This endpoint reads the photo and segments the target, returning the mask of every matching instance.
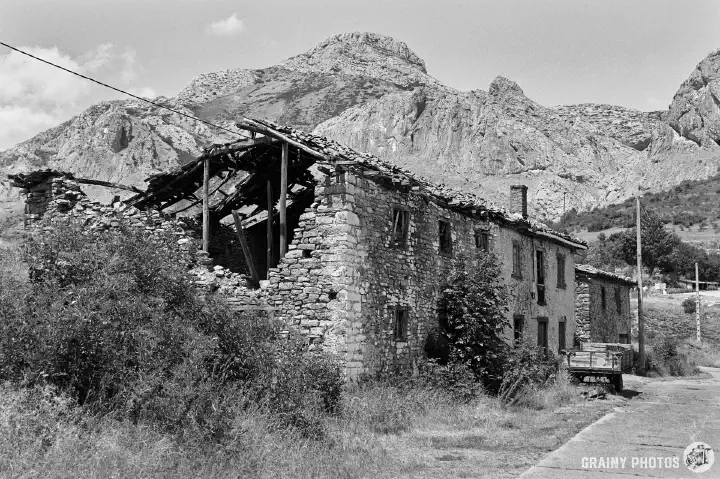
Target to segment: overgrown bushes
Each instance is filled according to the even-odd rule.
[[[509,291],[502,281],[501,271],[497,259],[493,254],[480,251],[473,257],[461,256],[456,260],[443,289],[438,307],[441,312],[439,330],[435,337],[430,337],[426,351],[442,364],[452,363],[466,365],[490,391],[497,391],[503,376],[503,367],[508,349],[503,332],[509,325],[507,318],[507,310],[509,302]]]
[[[199,296],[186,277],[189,255],[170,234],[151,237],[130,228],[119,232],[86,232],[81,224],[70,221],[38,237],[28,237],[23,258],[32,266],[29,282],[8,273],[0,276],[0,378],[27,386],[51,384],[89,410],[139,422],[148,422],[169,432],[219,440],[230,428],[234,408],[260,405],[282,426],[294,427],[313,438],[323,434],[321,415],[338,411],[343,376],[338,361],[328,354],[308,352],[301,342],[278,338],[276,329],[263,318],[234,314],[222,302]]]
[[[700,370],[695,363],[679,350],[680,343],[675,339],[664,336],[657,336],[650,345],[646,349],[644,369],[649,376],[687,376],[699,374]],[[640,370],[639,357],[636,351],[634,355],[636,369]]]

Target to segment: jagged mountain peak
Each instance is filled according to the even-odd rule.
[[[388,36],[365,32],[353,32],[334,35],[323,41],[310,50],[281,62],[278,66],[293,70],[307,72],[336,73],[364,76],[389,81],[405,87],[430,84],[440,86],[439,82],[427,74],[426,63],[403,42]]]
[[[306,55],[319,56],[325,52],[338,53],[348,56],[359,56],[377,52],[389,57],[395,57],[406,63],[414,66],[422,72],[427,73],[425,62],[409,48],[407,44],[392,37],[380,34],[368,32],[351,32],[333,35],[320,43],[314,48],[307,52]]]
[[[497,76],[491,83],[489,87],[489,93],[494,96],[499,96],[509,94],[520,95],[524,95],[524,93],[517,83],[502,76]]]

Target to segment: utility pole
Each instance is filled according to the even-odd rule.
[[[203,235],[202,245],[204,253],[209,253],[210,224],[209,205],[209,192],[210,162],[207,157],[204,161],[203,186],[202,194],[203,206],[203,231],[202,229]]]
[[[642,265],[641,232],[641,220],[640,197],[640,192],[639,189],[636,198],[637,222],[636,226],[637,232],[637,273],[638,295],[638,342],[640,369],[644,374],[645,366],[645,328],[642,304],[643,300],[642,269]]]
[[[698,344],[701,344],[700,314],[700,304],[699,283],[698,264],[696,261],[695,266],[695,273],[696,279],[695,283],[696,289],[696,298],[695,302],[696,308],[696,339]]]

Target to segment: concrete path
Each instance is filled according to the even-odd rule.
[[[634,396],[626,405],[605,416],[579,433],[574,438],[523,474],[521,478],[598,478],[625,477],[720,478],[720,368],[700,368],[711,375],[713,379],[692,379],[652,380],[624,375],[625,394]],[[683,454],[686,447],[695,441],[702,441],[712,447],[715,455],[715,464],[705,473],[693,473],[684,465]]]

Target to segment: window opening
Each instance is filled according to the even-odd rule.
[[[603,310],[607,309],[606,298],[606,291],[604,286],[602,287],[601,288],[601,307]]]
[[[394,337],[395,341],[406,341],[407,339],[406,332],[407,334],[407,309],[405,308],[399,307],[394,309]]]
[[[476,249],[479,249],[488,252],[489,250],[489,236],[488,232],[484,231],[477,231],[475,234],[475,245]]]
[[[621,292],[620,288],[619,287],[615,287],[614,292],[616,307],[617,314],[618,313],[622,313]]]
[[[513,270],[512,275],[517,278],[522,278],[521,269],[521,252],[520,243],[516,241],[513,241]]]
[[[559,322],[558,327],[559,325],[558,332],[558,350],[559,352],[566,349],[566,323],[565,318]]]
[[[538,334],[537,343],[538,347],[543,347],[547,353],[548,343],[548,320],[544,317],[539,317],[538,322],[537,328]]]
[[[393,213],[392,240],[392,245],[398,247],[404,247],[407,243],[409,227],[409,211],[398,208],[393,208]]]
[[[452,246],[451,227],[449,221],[439,220],[439,229],[440,251],[442,253],[450,254],[452,251]]]
[[[565,255],[561,254],[557,254],[557,287],[560,289],[566,289],[565,265],[566,267],[565,259]]]
[[[538,304],[542,305],[546,305],[545,296],[545,278],[544,274],[545,272],[544,255],[544,251],[537,250],[536,253],[537,277],[537,292],[538,296],[537,300]]]
[[[515,315],[513,319],[513,331],[514,341],[517,345],[522,342],[523,333],[524,325],[524,316],[520,315]]]

